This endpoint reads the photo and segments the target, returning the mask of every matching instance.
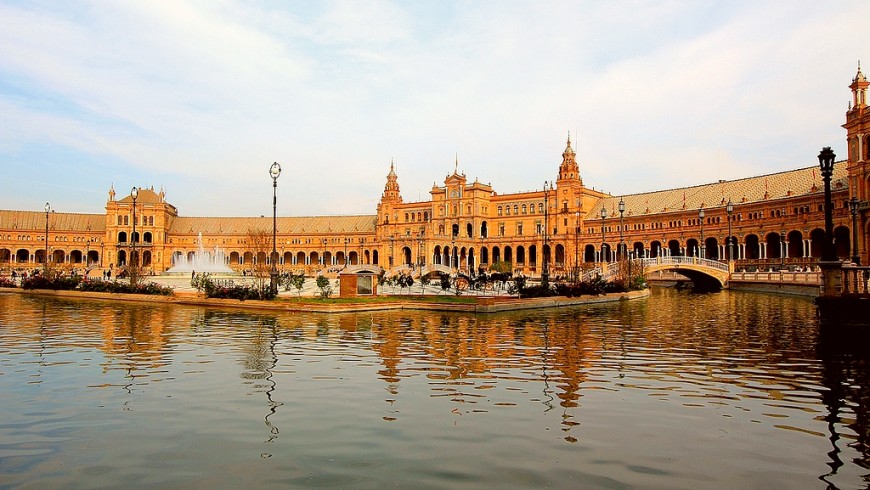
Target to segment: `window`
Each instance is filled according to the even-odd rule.
[[[518,223],[517,226],[517,235],[523,235],[523,223]]]

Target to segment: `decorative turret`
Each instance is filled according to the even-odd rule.
[[[115,199],[115,195],[116,195],[113,184],[112,184],[109,191],[109,201],[114,201]]]
[[[850,86],[853,95],[852,106],[852,110],[858,110],[866,108],[867,104],[867,90],[870,85],[870,82],[867,81],[866,76],[862,73],[859,60],[858,65],[858,70]]]
[[[402,202],[399,185],[397,181],[397,175],[394,169],[394,163],[392,160],[390,170],[387,176],[387,180],[382,198],[382,202],[385,201],[400,203]]]
[[[567,180],[580,179],[579,171],[579,167],[575,160],[576,154],[571,145],[570,133],[569,132],[566,147],[562,154],[563,160],[559,169],[559,180]]]

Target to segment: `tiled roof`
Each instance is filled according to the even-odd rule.
[[[49,229],[58,231],[105,232],[106,218],[104,214],[86,214],[49,212]],[[37,230],[45,230],[45,213],[38,211],[28,211],[0,210],[0,229],[17,229],[30,231]]]
[[[159,195],[152,189],[144,188],[139,188],[136,202],[145,204],[160,203],[161,199]],[[131,195],[128,194],[127,196],[119,200],[119,202],[126,203],[132,203],[133,200]]]
[[[722,207],[731,199],[734,205],[762,202],[775,199],[823,192],[823,182],[818,167],[808,167],[800,169],[742,179],[705,184],[689,187],[621,196],[608,197],[598,202],[585,217],[586,220],[600,219],[602,205],[608,210],[608,217],[619,217],[618,204],[621,198],[625,203],[625,217],[707,208]],[[836,190],[847,186],[847,163],[844,161],[835,163],[832,179],[832,189]]]
[[[277,229],[279,234],[331,234],[375,233],[376,215],[363,215],[361,216],[323,216],[301,217],[277,217]],[[263,230],[271,232],[272,228],[272,217],[260,217],[256,218],[242,217],[177,217],[173,222],[168,233],[176,235],[194,233],[213,234],[231,234],[242,235],[246,234],[251,230]]]

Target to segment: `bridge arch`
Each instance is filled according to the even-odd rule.
[[[684,276],[691,280],[696,289],[705,291],[718,290],[725,286],[730,275],[728,264],[719,261],[694,257],[662,257],[642,259],[642,263],[647,273],[666,270],[675,272]]]

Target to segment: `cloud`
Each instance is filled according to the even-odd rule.
[[[617,193],[639,192],[741,177],[809,165],[819,147],[842,145],[841,124],[863,30],[870,8],[861,2],[832,4],[761,2],[746,4],[622,3],[356,2],[269,4],[225,1],[207,2],[98,3],[45,9],[38,4],[0,5],[0,124],[0,166],[20,161],[34,145],[60,145],[82,155],[81,161],[111,161],[114,175],[101,175],[88,183],[103,188],[119,178],[145,180],[168,187],[170,200],[186,215],[259,215],[265,211],[259,195],[270,185],[266,172],[272,161],[282,162],[287,209],[294,214],[373,213],[392,157],[397,157],[400,184],[407,200],[427,199],[433,182],[441,183],[459,153],[460,169],[504,193],[535,189],[556,174],[567,131],[574,133],[585,184]],[[9,195],[10,205],[24,200],[22,195]]]

